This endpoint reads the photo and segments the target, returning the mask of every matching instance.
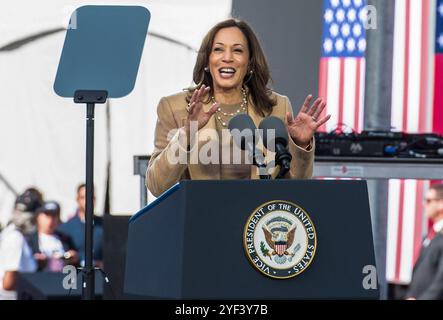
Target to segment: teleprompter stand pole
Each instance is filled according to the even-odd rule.
[[[95,296],[95,271],[93,259],[93,241],[94,197],[94,122],[95,104],[98,103],[102,104],[106,102],[108,94],[107,91],[101,90],[77,90],[74,95],[74,103],[84,103],[87,105],[86,126],[86,204],[85,227],[85,265],[82,271],[83,275],[82,292],[82,298],[85,300],[93,300]]]

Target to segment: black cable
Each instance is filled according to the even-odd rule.
[[[112,296],[115,301],[117,298],[111,283],[107,275],[104,270],[100,269],[102,268],[95,267],[95,270],[97,270],[101,272],[106,284],[108,284],[111,291]]]

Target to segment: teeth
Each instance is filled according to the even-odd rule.
[[[221,67],[220,72],[229,73],[235,73],[235,69],[231,68],[222,68]]]

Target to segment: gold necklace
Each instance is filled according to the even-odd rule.
[[[242,101],[239,108],[234,112],[233,113],[225,112],[219,107],[216,112],[216,118],[224,128],[228,126],[228,121],[223,121],[222,116],[231,118],[238,114],[247,110],[247,104],[248,106],[246,91],[244,88],[241,88],[242,97]],[[215,97],[213,95],[211,98],[213,103],[216,103]]]

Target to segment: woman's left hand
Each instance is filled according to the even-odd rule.
[[[313,97],[310,94],[305,100],[305,101],[299,112],[294,119],[289,111],[287,114],[287,126],[288,132],[291,137],[296,144],[301,147],[304,148],[308,147],[311,140],[317,130],[330,119],[331,115],[328,115],[318,120],[318,118],[326,106],[326,102],[319,98],[309,107]]]

